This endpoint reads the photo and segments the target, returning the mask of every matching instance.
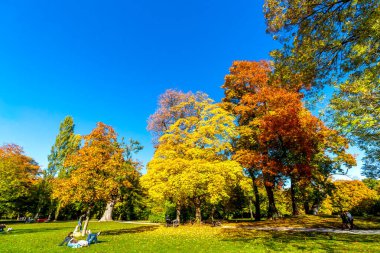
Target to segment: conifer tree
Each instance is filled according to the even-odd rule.
[[[66,177],[69,175],[72,168],[64,168],[64,162],[67,156],[73,153],[79,149],[80,143],[80,136],[75,134],[74,135],[74,131],[75,125],[72,116],[66,116],[64,120],[61,122],[58,135],[57,135],[55,143],[51,149],[51,153],[48,157],[49,164],[48,165],[48,174],[52,176],[58,175],[59,178]]]

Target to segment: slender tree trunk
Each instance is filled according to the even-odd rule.
[[[319,199],[316,199],[313,203],[312,208],[311,206],[311,211],[310,213],[314,215],[317,215],[319,211],[320,205],[321,204]]]
[[[301,189],[302,196],[303,200],[303,207],[305,214],[309,214],[310,212],[310,207],[309,200],[304,190]]]
[[[212,205],[211,213],[211,217],[212,223],[214,221],[215,207],[216,206]]]
[[[86,218],[83,228],[82,232],[82,236],[85,236],[88,226],[90,218],[91,210],[91,208],[89,207],[86,213]]]
[[[255,219],[256,221],[260,221],[261,217],[260,198],[258,188],[256,182],[257,179],[256,178],[252,169],[249,169],[248,171],[250,176],[252,180],[252,184],[255,198],[254,202],[255,210]]]
[[[254,218],[252,208],[252,200],[253,199],[249,198],[249,205],[250,217],[252,221]]]
[[[38,219],[40,211],[40,208],[38,208],[38,210],[34,217],[35,220]]]
[[[273,187],[274,183],[270,175],[264,175],[264,183],[268,199],[268,219],[275,218],[279,216],[279,214],[275,204],[275,200],[274,196]]]
[[[305,214],[309,214],[310,212],[310,208],[308,199],[307,201],[306,199],[303,203]]]
[[[179,202],[177,202],[176,207],[176,219],[178,220],[178,224],[180,224],[180,220],[181,210],[181,206]]]
[[[201,202],[199,198],[200,197],[196,197],[194,201],[195,209],[195,219],[198,224],[202,223],[201,222]]]
[[[291,177],[291,194],[292,210],[292,214],[295,216],[299,215],[299,210],[297,205],[296,194],[296,184],[295,180],[296,181],[294,177]]]
[[[114,206],[116,201],[114,200],[110,200],[112,201],[107,202],[107,205],[105,210],[100,220],[98,221],[113,221],[112,217],[113,209],[114,211]]]
[[[61,201],[59,201],[57,205],[54,217],[54,220],[57,221],[58,219],[61,207]]]

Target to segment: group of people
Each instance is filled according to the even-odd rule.
[[[87,247],[91,244],[97,243],[98,241],[97,237],[100,235],[100,232],[96,233],[91,233],[91,231],[90,230],[86,231],[87,236],[86,240],[78,240],[74,238],[77,236],[81,236],[82,226],[82,221],[85,217],[85,215],[81,215],[78,221],[78,224],[73,232],[70,232],[65,238],[63,242],[58,245],[60,246],[67,245],[68,247],[75,248]]]
[[[60,245],[60,246],[67,245],[68,247],[75,248],[87,247],[88,246],[91,244],[97,243],[98,241],[97,237],[99,236],[100,232],[96,233],[91,233],[91,231],[88,231],[87,233],[88,235],[86,239],[87,240],[78,240],[74,238],[73,232],[71,232],[66,236],[64,240]]]

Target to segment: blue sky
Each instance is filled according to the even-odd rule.
[[[265,31],[265,25],[262,9],[263,1],[242,0],[232,1],[210,0],[174,1],[75,1],[71,0],[53,1],[16,1],[6,0],[0,2],[0,143],[15,143],[24,147],[26,153],[36,159],[43,168],[47,166],[47,156],[58,132],[59,124],[67,114],[73,116],[76,124],[76,133],[87,134],[101,121],[114,127],[121,137],[138,139],[146,148],[136,157],[144,163],[149,161],[153,153],[150,134],[146,131],[146,119],[155,111],[158,96],[167,89],[173,88],[185,91],[204,91],[217,101],[223,97],[222,82],[233,60],[255,60],[268,59],[268,52],[278,46]],[[359,177],[359,169],[350,174]]]

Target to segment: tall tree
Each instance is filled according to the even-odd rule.
[[[153,137],[153,143],[157,149],[159,147],[160,143],[159,139],[169,130],[171,126],[181,119],[192,117],[199,117],[201,111],[206,104],[212,103],[206,94],[199,92],[194,94],[190,92],[186,93],[179,91],[169,89],[165,91],[166,92],[159,97],[158,108],[154,114],[149,117],[147,129],[150,131]],[[177,220],[181,219],[180,218],[180,211],[182,203],[179,199],[175,201],[177,212]]]
[[[284,84],[291,86],[296,82],[298,88],[322,87],[326,84],[334,85],[336,92],[331,102],[331,115],[335,122],[334,126],[355,141],[367,154],[364,160],[364,175],[372,177],[380,177],[379,127],[380,123],[380,64],[380,25],[378,21],[380,17],[380,2],[371,0],[323,0],[309,1],[287,0],[265,0],[264,10],[267,21],[268,32],[272,33],[283,45],[282,49],[273,51],[272,55],[275,63],[275,76]]]
[[[187,201],[193,203],[196,212],[195,217],[199,223],[201,220],[201,205],[206,202],[215,205],[227,197],[230,187],[237,184],[238,177],[242,176],[242,170],[238,163],[228,160],[232,148],[231,143],[232,138],[237,134],[234,129],[234,117],[208,99],[203,99],[197,102],[196,95],[192,95],[193,97],[187,102],[181,104],[181,107],[191,108],[195,114],[189,113],[187,117],[180,118],[173,124],[169,128],[161,137],[153,159],[149,162],[148,167],[147,174],[142,177],[142,183],[144,187],[148,189],[150,196],[156,199],[170,200],[176,203],[182,204]],[[206,94],[198,94],[200,97],[207,98]]]
[[[61,123],[59,128],[59,132],[56,138],[55,144],[52,146],[50,155],[48,157],[49,164],[48,165],[48,173],[53,176],[59,175],[57,176],[61,178],[69,176],[70,172],[72,168],[68,168],[64,166],[65,160],[69,155],[75,153],[79,148],[81,139],[80,136],[75,134],[74,131],[75,125],[72,117],[67,115]]]
[[[140,175],[139,171],[142,165],[137,161],[133,160],[132,154],[139,152],[143,148],[138,141],[130,139],[128,144],[123,141],[120,143],[123,150],[124,162],[123,169],[128,171],[129,173],[125,175],[127,180],[131,183],[126,187],[121,181],[120,184],[119,195],[114,195],[112,199],[107,202],[106,208],[100,220],[101,221],[113,221],[113,211],[116,204],[120,199],[123,199],[124,195],[128,195],[135,192],[133,188],[139,185],[139,181]]]
[[[269,74],[271,70],[270,64],[265,61],[258,62],[238,61],[234,61],[230,69],[230,73],[225,77],[225,81],[222,87],[224,89],[225,97],[223,100],[223,105],[225,109],[237,116],[239,136],[235,144],[235,152],[240,151],[240,156],[242,151],[246,152],[247,156],[250,156],[250,152],[258,148],[258,144],[253,137],[255,134],[255,130],[250,124],[255,115],[247,113],[242,113],[235,111],[236,107],[240,104],[243,97],[248,94],[254,94],[261,87],[267,85]],[[259,177],[262,176],[259,166],[255,163],[248,163],[249,159],[239,159],[239,162],[247,169],[247,174],[251,177],[253,190],[255,198],[254,200],[255,210],[255,220],[261,220],[260,197],[258,189],[259,181]]]
[[[86,213],[87,218],[83,230],[83,235],[87,228],[91,212],[91,210],[97,202],[109,202],[119,195],[120,185],[127,187],[131,185],[127,178],[131,172],[126,165],[123,154],[123,150],[117,140],[117,135],[113,128],[100,122],[94,130],[88,135],[83,137],[84,141],[84,145],[76,153],[72,154],[66,158],[64,167],[75,167],[67,178],[63,178],[57,179],[57,183],[53,194],[62,201],[63,205],[77,202],[82,203],[83,209]]]
[[[235,95],[240,93],[240,99],[233,97],[226,97],[225,101],[235,102],[231,107],[236,114],[240,116],[240,137],[234,157],[247,168],[255,168],[262,173],[268,197],[268,208],[269,216],[277,214],[274,196],[274,185],[283,176],[289,177],[291,184],[291,190],[293,214],[298,214],[298,210],[296,198],[296,190],[298,182],[302,179],[310,179],[314,170],[319,170],[317,160],[327,156],[327,152],[333,155],[337,166],[343,165],[352,166],[355,162],[352,156],[344,152],[347,147],[347,141],[332,130],[327,128],[320,120],[315,117],[303,106],[301,93],[280,87],[280,83],[273,82],[269,84],[269,64],[265,65],[255,62],[235,62],[230,75],[227,76],[225,86],[227,96]],[[334,139],[330,143],[329,139]]]
[[[35,212],[31,209],[33,200],[33,193],[37,190],[38,180],[38,176],[40,172],[40,169],[37,163],[31,158],[25,155],[22,147],[14,144],[8,144],[0,147],[0,213],[13,211],[20,212],[24,211]]]

